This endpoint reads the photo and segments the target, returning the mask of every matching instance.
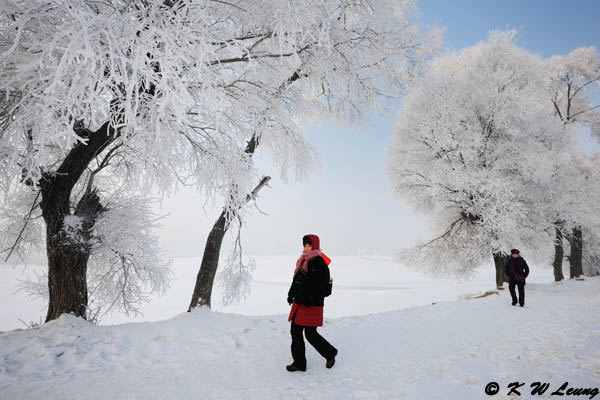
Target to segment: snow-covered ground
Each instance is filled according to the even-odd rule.
[[[147,399],[212,398],[216,399],[375,398],[474,398],[485,398],[484,387],[493,380],[501,385],[497,398],[506,397],[508,383],[516,381],[530,385],[533,381],[550,382],[552,391],[568,380],[570,387],[600,387],[600,321],[597,317],[600,304],[600,278],[553,284],[551,270],[533,266],[528,282],[526,308],[511,307],[507,291],[479,299],[455,301],[471,294],[493,289],[493,266],[486,266],[471,280],[461,283],[426,277],[381,256],[333,257],[331,268],[335,282],[333,295],[327,299],[325,326],[319,330],[340,350],[337,364],[331,371],[324,368],[324,360],[308,345],[308,372],[291,374],[283,368],[290,362],[286,294],[296,256],[258,256],[251,297],[237,306],[219,307],[220,289],[217,285],[214,297],[214,312],[182,313],[187,307],[200,259],[194,258],[175,259],[175,279],[166,294],[143,306],[144,316],[107,315],[103,324],[132,323],[112,326],[95,326],[67,315],[40,328],[0,333],[0,399],[108,399]],[[44,312],[44,303],[15,292],[18,280],[43,270],[43,265],[24,269],[1,265],[0,298],[0,330],[16,329],[24,321],[38,321]]]
[[[308,372],[288,373],[284,367],[290,360],[287,315],[249,316],[201,310],[181,314],[165,321],[96,326],[70,315],[38,328],[0,333],[0,398],[5,399],[384,399],[485,399],[484,389],[492,380],[500,385],[500,393],[493,398],[506,398],[509,382],[527,383],[520,390],[524,398],[529,398],[530,384],[536,381],[551,383],[546,397],[566,381],[570,387],[592,389],[600,386],[600,277],[580,281],[527,285],[526,308],[511,307],[507,292],[478,299],[445,302],[361,316],[327,318],[321,331],[339,350],[336,365],[330,370],[325,368],[324,361],[311,347],[307,346]],[[397,286],[399,282],[387,282],[387,286]],[[395,296],[385,293],[382,298],[389,299]],[[334,294],[343,296],[344,288]],[[399,297],[403,289],[394,289]]]
[[[495,273],[492,265],[483,266],[474,278],[461,283],[449,280],[435,279],[416,272],[393,261],[391,257],[371,255],[357,256],[342,256],[330,255],[332,259],[331,272],[334,279],[334,295],[327,299],[326,317],[336,317],[358,315],[394,310],[421,305],[428,305],[434,302],[456,300],[463,295],[495,289]],[[251,296],[239,304],[225,307],[220,306],[222,291],[217,282],[213,295],[213,310],[248,315],[267,315],[287,313],[287,293],[298,254],[271,256],[257,256]],[[129,322],[158,321],[170,318],[186,310],[189,304],[201,258],[175,258],[174,263],[175,279],[163,297],[154,296],[150,302],[142,306],[143,315],[134,316],[111,314],[102,318],[101,324],[111,324]],[[26,327],[19,319],[27,323],[40,321],[45,315],[45,303],[40,299],[30,299],[22,292],[16,292],[19,281],[43,272],[47,267],[39,265],[31,265],[26,268],[0,264],[0,321],[0,331]],[[550,269],[532,265],[532,271],[528,283],[550,283],[554,278]]]

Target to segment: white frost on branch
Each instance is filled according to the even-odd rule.
[[[234,242],[234,246],[230,254],[222,267],[221,271],[216,275],[220,285],[223,289],[223,295],[220,303],[225,306],[237,304],[241,301],[246,299],[251,292],[251,284],[253,279],[253,275],[256,265],[255,260],[251,257],[246,264],[242,258],[241,231],[241,225],[238,220],[237,234]]]
[[[87,241],[81,234],[83,227],[83,219],[76,215],[65,215],[63,222],[63,230],[67,236],[73,243],[83,245],[87,245]]]
[[[110,199],[106,205],[107,210],[101,214],[94,228],[93,244],[88,269],[88,279],[90,303],[90,315],[100,316],[112,311],[139,314],[139,305],[150,299],[150,295],[155,293],[162,295],[168,286],[171,276],[171,260],[166,258],[155,232],[158,227],[159,219],[152,213],[148,199],[141,196],[116,196]]]
[[[25,262],[32,253],[38,253],[42,251],[45,237],[39,204],[41,199],[37,192],[26,186],[20,185],[13,190],[5,192],[0,192],[0,258],[1,262],[8,261]]]
[[[120,127],[128,159],[142,159],[144,174],[139,177],[148,186],[158,185],[161,190],[172,188],[175,182],[193,183],[210,195],[218,191],[224,198],[232,177],[249,178],[238,172],[249,170],[238,156],[251,136],[257,135],[262,147],[271,154],[285,175],[292,167],[301,178],[314,162],[313,149],[300,132],[309,123],[325,116],[361,124],[369,111],[386,112],[386,104],[398,97],[436,45],[439,32],[434,29],[424,34],[417,22],[414,1],[371,0],[337,1],[237,0],[228,2],[180,0],[171,8],[160,2],[37,0],[5,0],[0,18],[0,87],[2,135],[0,149],[7,157],[0,157],[4,181],[23,175],[37,183],[43,171],[51,171],[75,142],[86,141],[72,131],[74,120],[83,120],[93,130],[109,120]],[[233,183],[240,186],[240,202],[245,194],[242,181]]]
[[[555,113],[565,125],[570,124],[576,125],[590,129],[593,137],[600,139],[600,92],[600,55],[595,47],[577,48],[566,56],[556,55],[546,61],[547,67],[551,80],[551,98]]]

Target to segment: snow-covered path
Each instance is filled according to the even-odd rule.
[[[0,334],[0,399],[271,399],[483,399],[485,386],[492,381],[500,383],[500,393],[491,398],[507,398],[508,384],[515,381],[527,384],[520,389],[523,398],[530,398],[530,383],[538,381],[551,383],[549,393],[568,381],[569,387],[600,388],[600,278],[589,278],[585,281],[572,281],[555,284],[528,284],[526,308],[512,307],[507,292],[478,299],[449,302],[363,316],[327,319],[320,332],[340,350],[335,368],[327,370],[321,357],[307,345],[308,372],[288,373],[284,367],[290,362],[288,325],[285,315],[263,316],[244,316],[200,310],[164,321],[107,326],[94,326],[82,320],[67,316],[38,328]]]

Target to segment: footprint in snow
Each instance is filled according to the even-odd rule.
[[[156,341],[166,343],[171,341],[171,338],[167,336],[163,335],[159,335],[155,337],[151,340]]]
[[[245,344],[243,340],[239,337],[238,336],[235,340],[235,346],[238,348],[244,348],[245,346]]]

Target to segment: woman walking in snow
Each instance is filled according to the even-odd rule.
[[[328,296],[331,292],[330,275],[328,266],[331,261],[320,249],[320,241],[317,235],[310,234],[303,237],[304,250],[297,262],[292,283],[288,295],[287,303],[292,305],[288,320],[291,321],[291,334],[292,340],[291,351],[294,362],[286,367],[289,372],[306,371],[305,345],[303,337],[303,330],[308,341],[326,360],[326,368],[333,367],[338,350],[317,332],[317,327],[323,325],[323,319],[324,297]]]

